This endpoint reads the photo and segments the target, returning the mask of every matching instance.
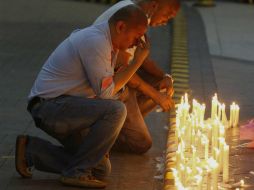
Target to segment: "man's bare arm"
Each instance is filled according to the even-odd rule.
[[[114,93],[115,94],[126,84],[137,70],[141,65],[144,61],[147,56],[148,56],[149,52],[150,45],[149,42],[140,41],[142,42],[138,45],[136,50],[134,56],[133,62],[129,65],[123,70],[116,73],[115,74],[113,78],[115,84]]]
[[[174,104],[174,103],[170,96],[163,94],[156,89],[154,87],[147,83],[136,74],[133,75],[133,76],[127,84],[128,86],[136,89],[140,91],[144,94],[150,97],[155,103],[160,105],[164,111],[168,110],[175,105]]]
[[[147,72],[152,75],[156,77],[161,79],[163,78],[165,74],[164,71],[157,66],[156,62],[151,59],[152,58],[147,57],[141,67]]]

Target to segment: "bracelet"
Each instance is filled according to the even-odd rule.
[[[164,73],[164,78],[168,78],[171,79],[172,82],[174,82],[174,80],[172,76],[170,74],[166,73],[165,75]]]

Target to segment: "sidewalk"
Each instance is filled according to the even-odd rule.
[[[235,101],[240,105],[240,121],[244,122],[249,119],[254,118],[254,95],[253,97],[254,89],[254,33],[254,24],[253,20],[254,16],[254,4],[247,4],[224,2],[216,2],[216,6],[208,8],[197,8],[204,22],[209,49],[210,54],[212,55],[212,59],[211,59],[216,80],[217,90],[220,99],[228,105]]]

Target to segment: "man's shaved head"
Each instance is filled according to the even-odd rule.
[[[122,21],[126,23],[127,25],[134,26],[138,26],[142,25],[143,26],[147,26],[147,18],[145,14],[142,10],[142,9],[135,5],[129,5],[120,9],[115,13],[112,16],[109,21],[109,22],[116,23],[120,21]]]
[[[144,35],[146,31],[148,26],[148,22],[147,18],[145,14],[141,8],[135,5],[129,5],[120,9],[115,13],[113,14],[109,20],[110,30],[112,39],[112,43],[115,48],[119,49],[124,50],[131,47],[136,44],[139,39]]]
[[[150,25],[153,26],[158,26],[166,23],[171,19],[175,17],[180,7],[180,1],[178,0],[156,0],[156,1],[158,4],[157,10],[154,13],[151,18],[151,22]]]

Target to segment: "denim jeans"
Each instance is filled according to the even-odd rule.
[[[27,147],[27,153],[35,168],[39,170],[56,173],[60,173],[64,176],[79,177],[77,176],[85,175],[102,170],[106,167],[107,164],[110,164],[109,159],[105,159],[105,154],[108,153],[115,141],[122,127],[126,117],[126,110],[125,106],[122,102],[114,100],[98,99],[92,99],[70,96],[60,96],[60,97],[44,101],[39,106],[35,106],[31,111],[31,115],[36,122],[37,126],[51,136],[58,140],[63,145],[55,145],[50,142],[37,137],[30,137]]]
[[[121,131],[113,147],[113,150],[124,152],[140,154],[146,153],[150,149],[152,145],[152,138],[145,122],[144,117],[155,108],[157,104],[149,97],[141,92],[136,88],[132,87],[127,87],[125,93],[121,97],[121,101],[123,101],[126,106],[127,110],[127,116]],[[159,79],[146,72],[139,68],[138,74],[144,81],[152,86],[159,91],[159,84],[162,79]]]

